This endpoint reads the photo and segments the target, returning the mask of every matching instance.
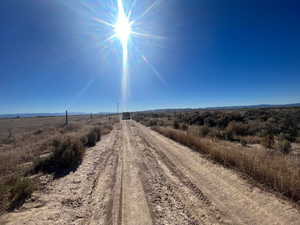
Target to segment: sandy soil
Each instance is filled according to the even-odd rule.
[[[99,224],[132,225],[165,224],[233,224],[266,225],[277,224],[292,225],[300,224],[300,213],[293,205],[286,201],[278,198],[274,195],[250,184],[239,176],[232,170],[226,169],[203,158],[199,154],[133,121],[124,121],[93,148],[89,149],[82,164],[77,171],[52,182],[41,192],[37,193],[18,211],[7,214],[0,218],[0,224],[60,224],[73,225]]]

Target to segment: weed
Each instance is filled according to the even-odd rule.
[[[291,152],[291,145],[289,141],[287,140],[280,140],[278,143],[278,150],[284,154],[287,154]]]
[[[11,210],[15,209],[19,207],[24,203],[26,199],[30,197],[34,190],[34,186],[30,179],[29,178],[21,177],[17,177],[13,179],[8,183],[8,184],[10,191],[9,190],[10,194],[9,198],[10,200],[9,210]]]

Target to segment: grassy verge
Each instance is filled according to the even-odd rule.
[[[11,177],[5,181],[5,182],[0,185],[0,198],[1,196],[0,212],[4,212],[5,210],[9,211],[19,207],[24,203],[26,199],[30,197],[32,193],[36,188],[36,186],[32,180],[28,178],[24,177],[20,175],[16,175],[16,176]]]
[[[6,173],[2,172],[0,179],[0,215],[6,211],[13,210],[21,206],[31,195],[34,190],[39,187],[39,180],[35,178],[31,178],[31,175],[40,172],[53,174],[54,178],[60,177],[65,175],[71,171],[75,171],[82,162],[87,147],[95,146],[97,142],[101,140],[101,136],[108,133],[112,130],[114,121],[108,121],[104,122],[97,122],[76,127],[76,130],[72,125],[64,128],[64,132],[62,132],[45,141],[43,145],[39,146],[41,154],[48,152],[47,157],[40,157],[37,153],[24,159],[19,157],[18,152],[13,152],[14,154],[4,155],[10,157],[0,157],[0,161],[5,165]],[[38,153],[39,149],[34,151]]]
[[[242,150],[237,147],[235,148],[224,148],[221,144],[204,142],[201,138],[186,133],[186,132],[169,128],[155,127],[153,129],[163,135],[172,139],[197,151],[207,155],[213,160],[226,166],[234,168],[246,174],[255,180],[270,187],[275,190],[296,201],[300,201],[300,170],[299,161],[294,160],[282,154],[275,154],[262,150],[250,149],[252,150]]]
[[[52,149],[52,153],[48,157],[44,159],[37,159],[34,161],[33,170],[31,171],[35,172],[53,173],[55,177],[62,176],[71,171],[76,170],[81,163],[83,159],[85,152],[85,147],[91,147],[95,146],[97,142],[101,140],[101,128],[98,126],[96,126],[91,128],[77,134],[68,135],[54,139],[51,144]]]

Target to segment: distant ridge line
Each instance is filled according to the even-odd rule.
[[[173,108],[157,109],[149,110],[137,111],[140,112],[154,112],[173,111],[180,111],[199,110],[215,110],[228,109],[226,110],[235,109],[248,109],[271,108],[283,108],[296,107],[300,107],[300,103],[294,103],[292,104],[261,104],[257,105],[231,106],[210,107],[190,108]]]
[[[167,108],[143,110],[139,111],[133,111],[136,112],[158,112],[175,111],[179,111],[200,110],[220,110],[225,109],[229,110],[240,109],[271,108],[281,108],[296,107],[300,107],[300,103],[295,103],[291,104],[265,104],[237,106],[227,106],[213,107],[191,108]],[[63,113],[22,113],[4,114],[0,114],[0,118],[15,118],[22,117],[20,118],[39,117],[63,116],[65,115],[64,111]],[[91,113],[81,112],[69,112],[68,114],[73,116],[80,115],[88,115]],[[103,115],[114,114],[114,112],[100,112],[96,113],[92,114]]]
[[[22,118],[39,117],[47,117],[64,116],[65,114],[65,112],[61,113],[22,113],[4,114],[0,114],[0,118]],[[88,115],[91,113],[79,112],[68,112],[68,115],[74,116],[78,115]],[[94,115],[98,114],[103,115],[108,114],[110,113],[93,113]]]

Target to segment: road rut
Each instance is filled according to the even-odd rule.
[[[0,224],[63,224],[94,225],[99,224],[128,225],[173,224],[230,224],[268,225],[275,224],[300,225],[300,214],[298,210],[293,204],[250,184],[233,171],[213,163],[192,150],[177,143],[133,121],[122,121],[113,131],[94,147],[88,150],[81,166],[74,172],[62,178],[52,181],[46,190],[34,194],[33,200],[28,202],[18,211],[3,215],[0,219]]]

